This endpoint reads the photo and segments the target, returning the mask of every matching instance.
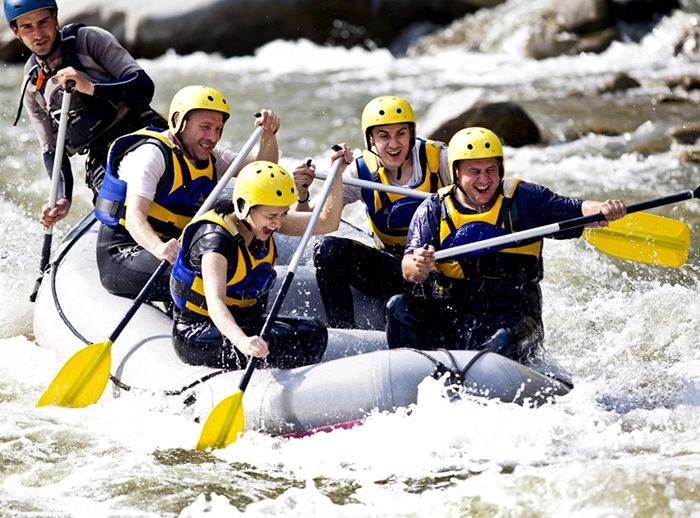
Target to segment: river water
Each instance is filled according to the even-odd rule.
[[[544,314],[549,352],[572,374],[576,389],[553,404],[537,409],[473,400],[447,404],[435,382],[425,382],[413,411],[372,416],[362,427],[298,439],[281,439],[250,432],[222,452],[194,452],[200,426],[162,409],[163,403],[128,397],[98,403],[86,409],[34,408],[34,403],[60,367],[53,356],[33,343],[31,293],[43,239],[36,216],[49,191],[32,128],[25,119],[12,129],[22,68],[4,65],[0,79],[0,277],[7,300],[0,309],[0,517],[177,517],[281,516],[398,517],[557,517],[700,516],[700,326],[698,230],[700,226],[700,202],[693,200],[653,211],[689,223],[693,235],[688,263],[676,270],[613,259],[582,241],[548,242],[545,247]],[[253,113],[266,106],[282,115],[281,164],[290,167],[308,156],[325,165],[335,141],[361,147],[360,112],[370,97],[397,93],[413,102],[420,124],[431,117],[430,108],[446,95],[467,87],[521,103],[539,124],[548,145],[505,150],[507,174],[544,184],[560,193],[583,198],[622,197],[628,204],[692,189],[700,182],[694,148],[674,142],[668,131],[698,120],[695,103],[653,103],[664,81],[697,71],[697,60],[674,56],[674,48],[699,19],[677,12],[639,42],[617,43],[603,54],[533,61],[524,57],[521,39],[529,18],[544,3],[512,0],[496,11],[480,15],[482,22],[500,31],[477,53],[449,47],[435,48],[431,54],[399,59],[382,50],[321,48],[305,42],[273,42],[251,57],[224,59],[213,55],[169,56],[141,63],[156,82],[155,108],[166,112],[172,94],[186,84],[203,83],[225,91],[234,109],[223,140],[237,150],[252,132]],[[615,72],[627,72],[643,85],[624,94],[599,96],[590,93]],[[79,185],[70,219],[57,227],[54,244],[90,209],[88,188]],[[354,205],[345,211],[346,219],[363,226],[362,209]],[[615,137],[587,133],[592,127],[615,128]],[[74,157],[75,168],[82,172],[81,160]]]

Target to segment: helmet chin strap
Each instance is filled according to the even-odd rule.
[[[181,127],[180,131],[176,134],[173,135],[174,140],[175,140],[183,154],[194,161],[194,157],[187,148],[184,143],[180,137],[180,134],[184,128],[186,120]]]
[[[402,177],[402,169],[403,163],[404,163],[408,160],[411,155],[412,147],[408,150],[407,156],[397,170],[397,181],[400,181]],[[372,148],[373,149],[369,149],[370,152],[376,156],[377,156],[379,164],[381,165],[382,164],[382,160],[379,154]]]

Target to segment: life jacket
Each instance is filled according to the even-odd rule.
[[[277,253],[274,238],[270,237],[260,251],[254,254],[247,248],[231,217],[217,214],[212,210],[191,221],[183,233],[182,246],[172,270],[171,281],[171,295],[178,308],[189,310],[201,315],[208,316],[202,276],[187,266],[185,260],[190,251],[191,241],[198,229],[205,223],[214,223],[218,225],[216,231],[224,233],[232,239],[237,246],[237,258],[236,267],[227,271],[226,304],[230,309],[250,307],[258,303],[259,299],[269,292],[274,285],[276,278],[275,266]]]
[[[69,155],[79,153],[120,121],[131,109],[124,103],[115,103],[73,90],[72,95],[65,140],[65,147]],[[30,83],[35,87],[37,100],[51,117],[54,128],[58,128],[62,102],[63,89],[59,81],[54,77],[58,71],[71,66],[80,72],[87,73],[76,52],[77,33],[86,24],[74,23],[64,27],[59,31],[61,54],[60,61],[56,68],[49,71],[44,70],[33,55],[35,65],[28,71],[26,80],[22,88],[18,111],[13,125],[17,124],[21,115],[24,96]]]
[[[360,193],[366,206],[366,211],[375,242],[375,246],[398,257],[402,257],[406,242],[409,225],[413,215],[423,199],[371,189],[363,188]],[[443,185],[439,174],[440,160],[440,154],[445,145],[440,142],[416,138],[416,144],[419,154],[419,161],[422,171],[422,179],[420,184],[410,189],[428,193],[435,193]],[[357,160],[359,178],[366,181],[371,181],[389,185],[390,183],[384,167],[380,167],[378,157],[366,149]]]
[[[164,154],[166,167],[157,187],[155,196],[148,213],[148,221],[156,234],[165,239],[178,238],[216,185],[214,158],[210,155],[207,165],[204,169],[197,169],[180,149],[171,145],[160,129],[146,128],[116,139],[110,149],[105,177],[95,203],[95,216],[103,223],[112,227],[119,225],[125,226],[127,184],[117,176],[119,164],[126,154],[145,143],[155,144]]]
[[[461,280],[486,280],[509,281],[520,283],[539,280],[542,276],[542,238],[534,238],[512,245],[503,245],[455,256],[436,264],[438,290],[447,290],[460,284]],[[440,229],[440,250],[524,230],[513,195],[520,179],[507,178],[502,180],[501,189],[492,208],[487,212],[476,214],[464,214],[455,206],[454,193],[455,185],[439,190],[441,218],[439,228]]]

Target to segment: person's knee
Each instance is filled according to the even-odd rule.
[[[387,323],[391,320],[401,319],[406,310],[406,304],[404,300],[404,296],[399,294],[400,295],[395,295],[389,298],[385,305],[385,319]]]
[[[327,328],[317,319],[309,317],[280,317],[273,327],[269,341],[271,346],[270,365],[276,368],[290,369],[320,362],[326,349],[328,340]]]
[[[345,239],[332,236],[326,236],[314,245],[314,251],[313,258],[315,267],[323,269],[336,269],[342,263],[342,259],[345,255],[346,247]]]
[[[411,314],[410,304],[406,295],[395,295],[388,300],[385,306],[385,314],[387,341],[390,349],[409,346],[416,346],[418,339],[411,319],[416,316]]]

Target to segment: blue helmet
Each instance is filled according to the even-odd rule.
[[[43,9],[51,9],[58,10],[56,0],[4,0],[4,12],[8,25],[11,25],[13,21],[19,17],[32,12]]]

